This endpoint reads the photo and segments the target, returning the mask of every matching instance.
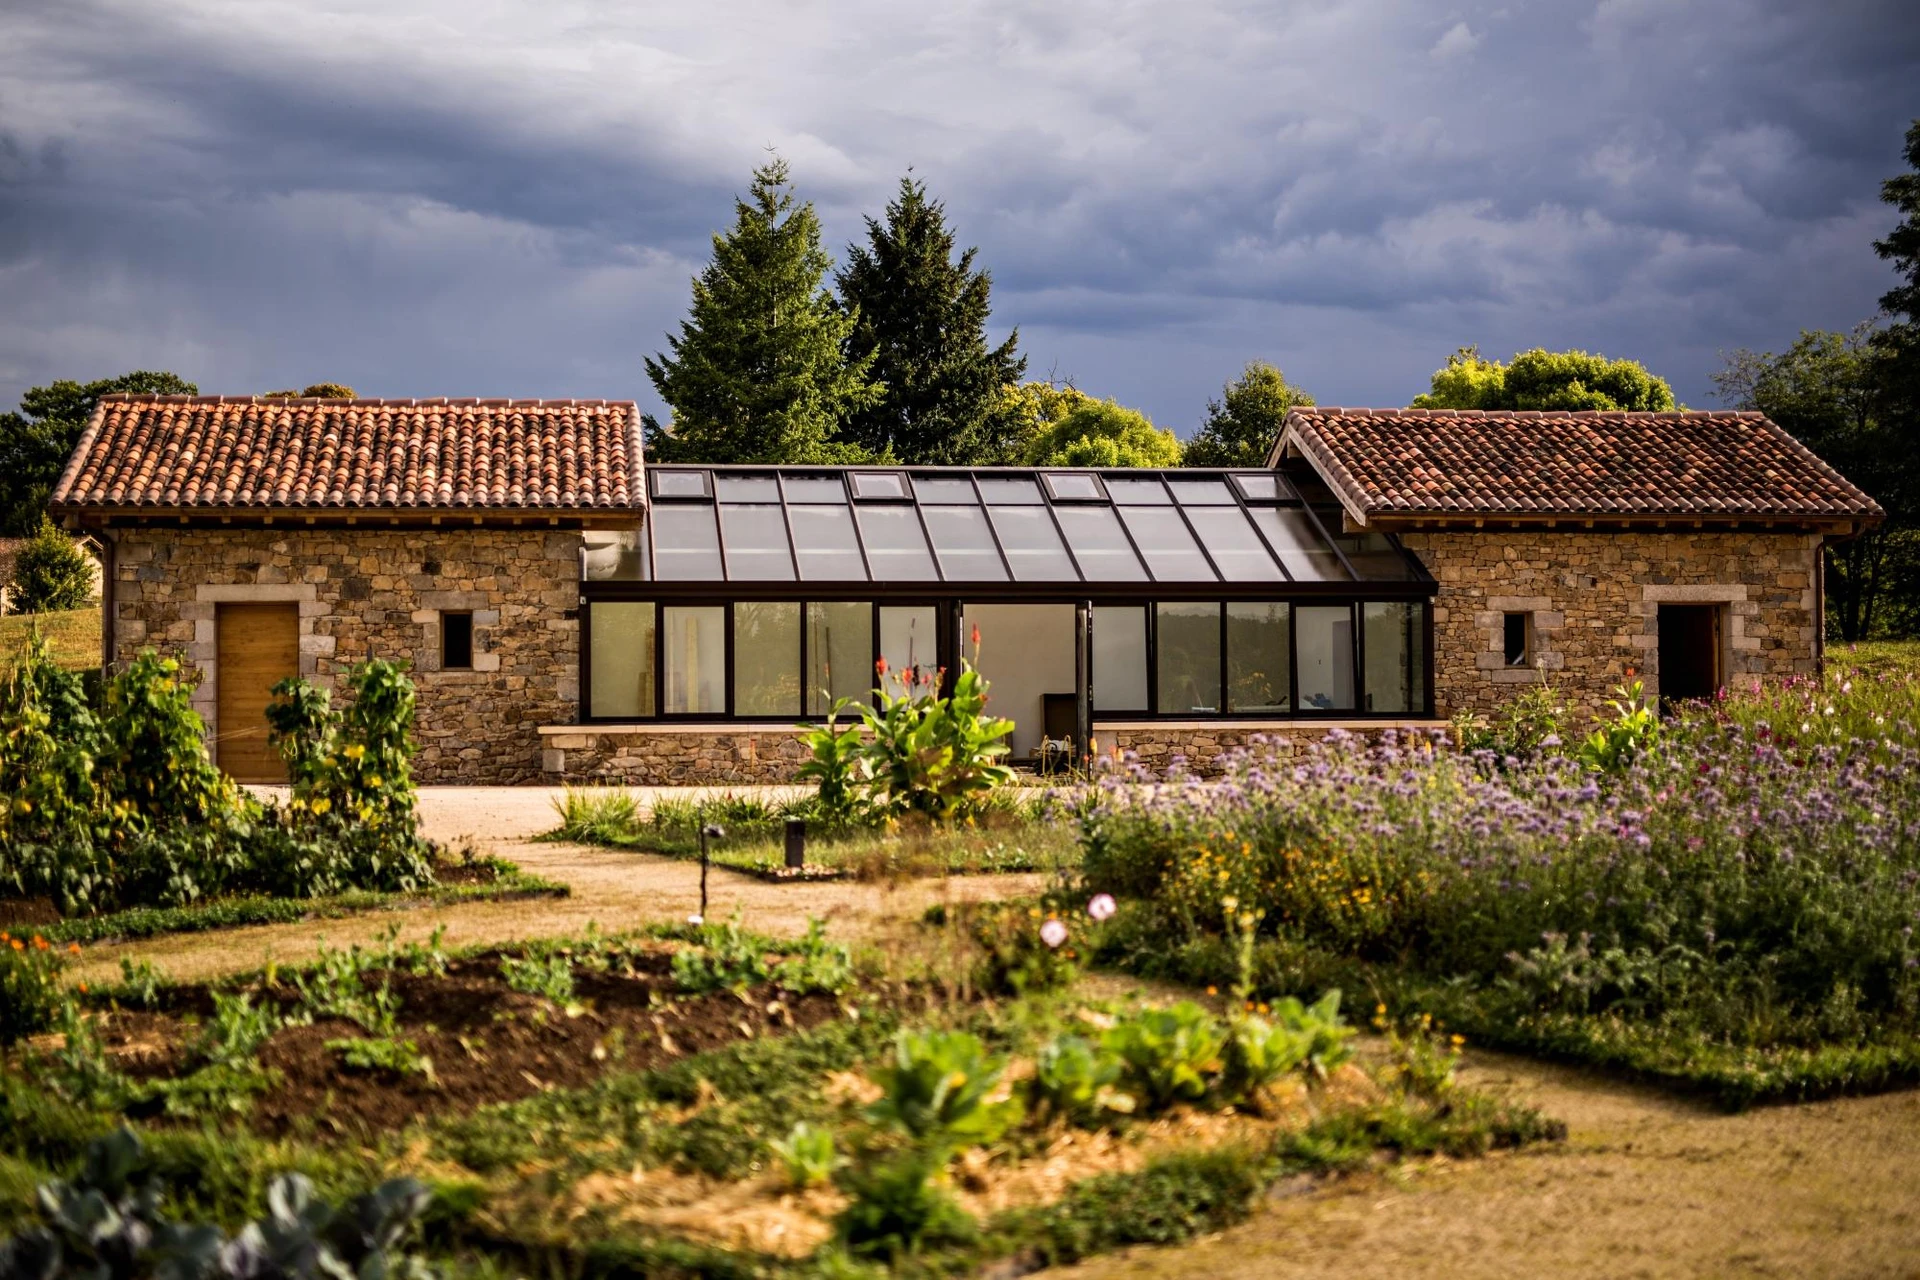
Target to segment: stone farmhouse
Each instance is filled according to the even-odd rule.
[[[419,778],[434,783],[767,781],[788,777],[802,756],[792,726],[869,695],[875,670],[956,671],[976,632],[996,711],[1015,720],[1015,757],[1042,763],[1131,749],[1152,762],[1184,754],[1196,768],[1256,733],[1292,741],[1329,731],[1435,726],[1462,708],[1486,709],[1543,679],[1588,710],[1633,678],[1667,699],[1708,696],[1729,685],[1817,670],[1822,660],[1821,547],[1881,520],[1877,504],[1768,420],[1749,413],[1505,413],[1317,408],[1292,413],[1265,469],[1161,471],[1009,468],[645,466],[635,404],[593,400],[343,400],[120,396],[103,399],[53,495],[55,516],[103,548],[106,664],[154,645],[198,671],[195,698],[223,768],[246,781],[282,777],[262,716],[272,684],[296,672],[329,683],[368,655],[408,660],[418,686]]]

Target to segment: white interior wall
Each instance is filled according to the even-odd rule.
[[[963,616],[961,636],[969,639],[976,624],[981,634],[980,672],[990,681],[989,712],[1013,719],[1016,727],[1011,737],[1012,754],[1020,759],[1036,753],[1044,729],[1043,694],[1075,692],[1074,606],[1070,604],[967,604]],[[971,642],[965,641],[971,658]]]

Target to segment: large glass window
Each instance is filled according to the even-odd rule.
[[[847,698],[859,703],[869,703],[874,682],[873,657],[873,612],[870,603],[862,602],[811,602],[806,607],[807,693],[807,715],[826,716],[838,699]]]
[[[725,715],[725,608],[720,606],[666,606],[661,609],[665,659],[663,713],[670,715],[695,714]]]
[[[1299,703],[1301,710],[1351,710],[1355,707],[1352,620],[1352,608],[1344,606],[1300,606],[1295,609],[1295,623]]]
[[[1230,582],[1279,581],[1283,575],[1252,525],[1237,506],[1201,506],[1188,510],[1187,515],[1224,579]]]
[[[1156,581],[1215,581],[1216,576],[1201,552],[1179,511],[1171,507],[1141,507],[1121,506],[1119,510]]]
[[[864,505],[857,509],[859,526],[874,581],[930,581],[938,577],[922,530],[917,510],[913,506]]]
[[[1117,606],[1095,605],[1092,611],[1092,647],[1093,707],[1099,713],[1146,711],[1149,707],[1146,607],[1142,606]]]
[[[943,574],[947,581],[964,582],[1006,581],[1007,574],[982,508],[975,506],[925,506],[921,510]]]
[[[1078,575],[1067,553],[1047,508],[1043,506],[994,506],[988,508],[995,530],[998,534],[1014,579],[1018,581],[1077,581]]]
[[[735,714],[741,716],[797,716],[801,709],[800,665],[801,607],[797,602],[754,602],[736,602],[733,607],[733,661]]]
[[[1221,605],[1217,602],[1162,602],[1156,605],[1157,653],[1156,657],[1157,711],[1163,714],[1214,714],[1221,710]]]
[[[728,579],[736,581],[765,580],[792,580],[795,576],[783,510],[779,504],[722,504],[718,507]]]
[[[867,576],[850,510],[845,504],[835,505],[794,505],[788,507],[801,579],[811,581],[863,581]]]
[[[937,610],[933,605],[883,606],[879,609],[879,630],[881,651],[890,672],[897,673],[917,666],[922,670],[936,669],[940,664],[939,656]],[[890,676],[888,686],[890,692],[900,693],[899,683]]]
[[[1368,602],[1362,605],[1366,710],[1376,712],[1415,714],[1425,711],[1425,646],[1424,605],[1413,602]]]
[[[1291,710],[1291,629],[1290,606],[1284,602],[1228,602],[1226,609],[1228,675],[1226,685],[1227,711],[1231,714],[1283,713]]]
[[[591,531],[582,533],[582,575],[584,580],[643,580],[646,576],[642,552],[645,543],[638,530]]]
[[[589,606],[589,635],[591,670],[589,716],[639,718],[655,715],[655,663],[656,605],[651,602],[603,601]]]
[[[710,581],[722,578],[722,567],[714,509],[704,504],[662,504],[654,506],[652,513],[656,570],[661,581]]]

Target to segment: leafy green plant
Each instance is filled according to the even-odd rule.
[[[65,956],[38,933],[24,939],[0,930],[0,1047],[49,1029],[58,1017],[62,1003],[60,976]]]
[[[94,565],[76,543],[43,514],[37,531],[16,553],[13,565],[11,611],[15,613],[35,613],[76,609],[84,606],[93,595]]]
[[[744,931],[737,912],[720,926],[701,924],[700,929],[701,944],[675,951],[672,961],[672,973],[676,986],[683,992],[698,994],[716,990],[741,989],[769,981],[774,969],[768,962],[763,941]]]
[[[267,1191],[268,1214],[230,1238],[215,1226],[174,1223],[161,1212],[157,1167],[134,1132],[124,1128],[90,1143],[80,1175],[70,1182],[54,1182],[40,1187],[41,1224],[0,1246],[0,1276],[56,1280],[141,1280],[153,1276],[198,1280],[261,1280],[265,1277],[359,1277],[363,1280],[426,1280],[428,1269],[402,1249],[432,1197],[426,1187],[410,1179],[392,1180],[337,1207],[320,1200],[307,1177],[287,1173],[274,1179]]]
[[[1202,1102],[1224,1067],[1223,1052],[1228,1038],[1216,1019],[1198,1004],[1185,1000],[1167,1008],[1138,1010],[1103,1033],[1103,1047],[1120,1061],[1123,1084],[1152,1111],[1162,1111],[1178,1102]]]
[[[840,1242],[856,1256],[897,1259],[919,1253],[925,1246],[967,1243],[977,1236],[977,1225],[934,1180],[944,1161],[944,1153],[917,1147],[881,1160],[851,1165],[841,1171],[839,1183],[851,1200],[835,1221]]]
[[[431,1080],[434,1076],[432,1058],[421,1053],[416,1042],[390,1035],[376,1035],[363,1038],[339,1038],[326,1041],[325,1046],[329,1051],[337,1054],[344,1066],[362,1071],[387,1072],[401,1076],[422,1076]]]
[[[889,692],[885,658],[876,667],[882,686],[875,691],[875,706],[858,708],[871,740],[866,749],[870,775],[869,798],[877,813],[888,818],[915,813],[940,822],[967,815],[994,788],[1010,780],[1013,772],[998,760],[1009,752],[1004,740],[1013,730],[1013,721],[985,715],[989,684],[965,658],[951,695],[943,698],[938,691],[943,672],[914,668],[894,676],[902,692]]]
[[[818,917],[810,917],[807,930],[792,954],[781,959],[774,968],[772,978],[779,986],[796,994],[823,993],[836,995],[852,986],[857,976],[847,947],[826,941],[826,922]]]
[[[1614,714],[1612,720],[1602,720],[1580,745],[1578,756],[1580,762],[1593,771],[1604,774],[1618,773],[1655,748],[1660,739],[1661,723],[1655,703],[1644,695],[1643,683],[1637,681],[1615,690],[1616,697],[1607,704]]]
[[[824,723],[819,725],[801,725],[800,741],[808,753],[808,758],[795,773],[796,780],[815,783],[819,816],[830,823],[845,825],[855,819],[861,804],[860,788],[870,775],[871,765],[867,755],[861,723],[840,727],[839,718],[852,699],[842,698],[835,701]]]
[[[626,790],[608,787],[569,787],[551,802],[562,823],[555,834],[563,839],[588,843],[616,845],[625,842],[641,826],[639,805],[635,796]]]
[[[1544,670],[1541,683],[1528,688],[1507,702],[1493,719],[1482,718],[1471,712],[1461,712],[1452,722],[1456,746],[1467,752],[1488,751],[1501,760],[1526,761],[1561,745],[1566,706],[1559,693],[1546,683]]]
[[[400,1000],[392,991],[390,970],[379,987],[369,990],[364,978],[381,962],[379,957],[355,944],[344,950],[328,948],[322,940],[316,965],[309,971],[292,975],[301,1015],[312,1020],[336,1018],[355,1022],[374,1034],[387,1034],[394,1028]]]
[[[214,991],[210,994],[216,1011],[189,1049],[189,1058],[208,1065],[233,1068],[252,1066],[259,1049],[282,1025],[282,1019],[271,1006],[254,1006],[248,993],[231,994]]]
[[[573,1001],[575,992],[573,967],[571,958],[556,951],[543,957],[504,957],[499,961],[502,979],[514,990],[546,999],[564,1007]]]
[[[1077,980],[1079,949],[1072,941],[1067,926],[1055,916],[1018,903],[983,904],[969,912],[972,938],[981,953],[973,972],[974,983],[989,994],[1016,996],[1063,989]]]
[[[1113,1088],[1122,1073],[1120,1061],[1080,1035],[1061,1035],[1047,1042],[1037,1054],[1034,1074],[1027,1082],[1028,1109],[1037,1116],[1055,1118],[1077,1125],[1097,1124],[1103,1111],[1131,1111],[1132,1099]]]
[[[150,961],[144,958],[136,962],[132,958],[123,956],[120,961],[122,980],[116,998],[133,1007],[150,1010],[158,1006],[160,993],[168,981],[164,972]]]
[[[426,943],[413,942],[406,945],[395,958],[416,976],[445,977],[448,971],[449,956],[444,947],[447,926],[443,923],[435,926]]]
[[[902,1031],[896,1036],[893,1052],[871,1075],[884,1094],[867,1108],[868,1119],[944,1149],[993,1142],[1020,1116],[1018,1100],[990,1101],[1004,1074],[1006,1063],[988,1058],[979,1038],[967,1032],[933,1030],[918,1032]]]
[[[769,1144],[792,1186],[798,1190],[825,1184],[845,1162],[837,1151],[832,1130],[802,1121],[795,1124],[785,1138],[776,1140]]]

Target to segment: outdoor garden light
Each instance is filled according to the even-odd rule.
[[[709,839],[724,839],[724,829],[716,824],[705,824],[700,831],[701,872],[700,879],[700,904],[698,916],[703,923],[708,914],[708,874],[710,862]]]
[[[785,824],[785,864],[788,868],[799,869],[805,865],[806,823],[803,818],[789,818]]]

